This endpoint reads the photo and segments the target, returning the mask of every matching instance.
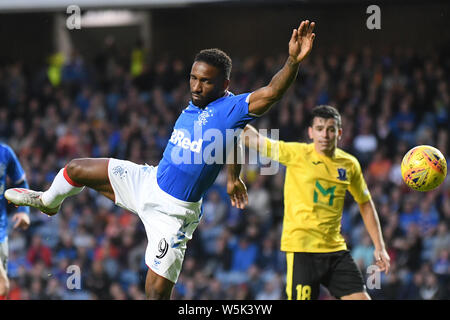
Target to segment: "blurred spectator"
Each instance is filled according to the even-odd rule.
[[[385,299],[390,300],[396,300],[400,298],[401,291],[402,287],[402,282],[396,270],[390,270],[392,271],[388,274],[386,283],[382,286],[384,295],[383,296]]]
[[[225,293],[222,287],[222,285],[219,280],[212,278],[209,282],[209,284],[205,291],[204,291],[202,296],[201,299],[210,300],[224,300],[226,297]]]
[[[248,208],[254,212],[259,218],[265,231],[270,225],[272,216],[271,218],[272,211],[270,201],[270,195],[268,191],[264,186],[266,180],[266,176],[262,175],[258,175],[255,181],[251,186],[248,192]]]
[[[278,278],[274,277],[271,281],[267,281],[264,286],[264,289],[256,295],[255,299],[258,300],[280,300],[282,295],[282,288],[280,280]]]
[[[231,271],[245,272],[249,269],[252,264],[254,264],[257,258],[258,251],[258,247],[255,243],[251,242],[249,238],[245,235],[240,237],[236,244],[231,247],[233,253],[232,258]]]
[[[424,280],[423,274],[421,272],[417,272],[413,274],[413,276],[412,281],[405,283],[402,289],[402,293],[399,298],[402,299],[413,300],[417,300],[421,299],[420,292],[420,288],[422,287]]]
[[[42,240],[40,235],[35,234],[32,238],[31,247],[28,249],[27,254],[27,260],[34,266],[37,262],[42,261],[49,268],[52,264],[52,251],[46,246],[42,244]]]
[[[439,253],[439,254],[438,258],[434,261],[433,268],[434,273],[441,276],[446,279],[450,273],[450,262],[449,255],[450,255],[449,251],[450,249],[442,249]]]
[[[377,150],[378,144],[377,138],[370,128],[371,122],[364,122],[358,133],[354,139],[353,146],[355,151],[355,155],[359,160],[362,166],[366,166],[369,162],[374,152]]]
[[[259,293],[263,291],[264,286],[265,282],[264,278],[262,274],[262,270],[265,270],[260,268],[256,265],[253,265],[249,268],[248,273],[248,280],[250,291],[251,291],[253,296],[255,296]]]
[[[49,300],[61,300],[63,296],[63,291],[62,293],[61,285],[57,279],[53,278],[48,281],[45,291],[45,294]]]
[[[410,225],[413,224],[417,224],[418,222],[418,211],[416,206],[417,200],[414,196],[410,195],[403,199],[403,209],[400,213],[400,221],[399,219],[401,229],[402,229],[405,234],[407,233]]]
[[[377,150],[374,154],[370,164],[368,168],[369,169],[369,173],[372,177],[373,179],[378,180],[384,181],[388,180],[388,178],[392,164],[390,159],[387,158],[383,149],[382,148]]]
[[[10,300],[21,300],[22,296],[22,291],[20,287],[17,283],[15,279],[11,279],[10,282],[10,288],[9,292],[8,297]]]
[[[227,272],[231,269],[232,259],[232,251],[228,245],[228,238],[225,232],[215,240],[215,249],[212,253],[206,265],[205,270],[210,273],[219,272]]]
[[[424,236],[434,234],[438,225],[439,221],[439,214],[434,203],[436,200],[430,197],[427,197],[420,202],[417,222],[419,226],[421,234]]]
[[[233,298],[237,300],[253,300],[255,299],[251,292],[249,287],[247,283],[239,283],[241,284],[237,285],[237,290]]]
[[[127,297],[124,291],[118,282],[113,282],[110,286],[109,290],[109,294],[112,299],[115,300],[126,300],[127,298]]]
[[[42,282],[40,279],[33,279],[31,283],[30,294],[30,299],[33,300],[44,300],[48,299],[48,297],[45,293],[42,287],[43,287]]]
[[[394,158],[392,165],[390,168],[389,175],[389,180],[398,187],[402,185],[403,182],[401,172],[401,162],[403,158],[403,154],[399,153],[397,153]]]
[[[432,260],[436,260],[438,258],[441,251],[450,248],[450,234],[448,231],[448,227],[446,223],[442,222],[438,225],[436,236],[433,239],[433,251]]]
[[[72,240],[73,236],[69,233],[65,233],[61,235],[61,242],[56,246],[55,251],[55,259],[58,260],[64,258],[71,260],[73,260],[77,258],[77,249],[74,245]]]
[[[421,254],[423,246],[423,241],[421,237],[419,227],[415,223],[411,223],[409,226],[406,237],[396,239],[393,245],[398,250],[398,263],[399,265],[407,267],[408,270],[413,272],[419,269],[421,265]]]
[[[62,82],[66,84],[73,85],[79,85],[86,80],[86,73],[84,61],[82,57],[78,51],[74,50],[69,58],[64,65],[62,71]]]
[[[357,264],[360,268],[363,271],[367,269],[367,267],[373,264],[373,254],[374,248],[372,244],[371,240],[367,232],[365,232],[362,239],[361,243],[357,244],[351,251],[351,254],[353,258]]]
[[[101,260],[95,260],[92,266],[92,270],[87,276],[85,281],[85,285],[86,289],[93,293],[97,299],[110,299],[109,290],[111,283],[111,281],[104,269],[103,264]]]
[[[130,299],[135,300],[144,300],[146,299],[145,295],[140,289],[138,285],[134,284],[133,284],[128,287],[127,295],[128,295]]]
[[[211,190],[208,194],[207,198],[203,205],[203,213],[201,221],[198,227],[202,240],[205,246],[205,249],[208,254],[212,254],[215,249],[215,239],[222,233],[224,226],[223,222],[225,221],[227,212],[227,207],[221,198],[220,193],[216,190]]]
[[[273,271],[277,270],[278,265],[277,257],[279,250],[276,240],[272,237],[268,236],[262,240],[261,249],[256,261],[259,267],[264,270],[269,270]]]
[[[423,300],[435,300],[442,299],[443,297],[443,291],[437,280],[437,278],[434,274],[430,273],[426,275],[423,283],[419,290],[420,296]]]

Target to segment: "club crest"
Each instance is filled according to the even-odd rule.
[[[338,172],[338,176],[337,178],[341,181],[346,181],[347,179],[346,173],[346,169],[342,168],[338,168],[337,170]]]
[[[212,116],[211,110],[205,110],[201,112],[197,119],[196,123],[201,126],[205,125],[208,121],[207,120],[208,117]]]

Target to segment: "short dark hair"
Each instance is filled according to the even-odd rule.
[[[337,124],[338,128],[342,128],[342,124],[341,117],[337,109],[331,106],[327,105],[321,105],[314,107],[311,112],[311,120],[310,125],[312,126],[315,117],[318,117],[327,119],[331,119],[331,118],[335,119]]]
[[[200,51],[195,57],[194,62],[201,61],[216,67],[220,69],[226,80],[230,79],[231,70],[232,66],[232,61],[230,57],[223,51],[214,47],[213,49],[205,49]]]

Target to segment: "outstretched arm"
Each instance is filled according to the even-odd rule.
[[[243,210],[248,203],[248,198],[247,189],[244,183],[240,177],[241,165],[239,164],[228,164],[227,167],[228,172],[227,175],[227,192],[230,198],[232,206]]]
[[[258,151],[258,152],[262,152],[262,151],[265,146],[265,137],[260,135],[258,131],[252,126],[248,124],[244,127],[243,135],[242,133],[241,138],[241,139],[244,145],[248,148],[254,149]]]
[[[307,21],[302,21],[298,29],[294,29],[289,44],[289,56],[283,68],[273,77],[268,85],[255,91],[250,95],[249,102],[249,113],[257,115],[261,115],[268,111],[272,105],[280,99],[296,78],[298,71],[300,62],[308,55],[312,48],[315,35],[313,31],[315,24],[316,23]]]
[[[235,158],[231,159],[227,159],[227,192],[230,198],[232,206],[243,210],[248,203],[248,198],[247,189],[244,183],[240,177],[242,163],[240,158],[241,152],[241,146],[239,142],[234,143],[234,151],[227,156]]]
[[[361,215],[366,228],[371,238],[375,248],[374,255],[376,261],[376,265],[380,268],[380,271],[385,271],[385,273],[388,273],[390,266],[390,259],[385,247],[382,235],[381,228],[376,210],[373,202],[374,201],[370,200],[366,202],[359,205]]]

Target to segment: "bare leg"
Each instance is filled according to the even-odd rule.
[[[93,189],[115,202],[115,196],[108,177],[108,168],[109,158],[82,158],[80,159],[75,159],[70,161],[66,168],[66,171],[69,177],[76,183]]]
[[[9,288],[9,281],[5,270],[2,263],[0,261],[0,298],[6,298],[7,294],[8,296]]]
[[[108,177],[108,168],[109,158],[84,158],[71,160],[66,168],[67,174],[72,181],[78,184],[94,189],[113,201],[115,201],[115,196]],[[157,274],[150,269],[148,269],[145,286],[146,295],[148,299],[157,300],[170,299],[170,298],[174,283],[167,279]]]
[[[113,201],[115,201],[115,196],[108,177],[108,168],[109,158],[103,158],[98,159],[90,158],[84,158],[71,160],[66,168],[67,174],[72,181],[78,184],[94,189]],[[170,299],[174,283],[167,279],[157,274],[150,269],[148,269],[145,286],[146,298],[154,300],[166,300]]]
[[[371,300],[370,296],[365,292],[360,292],[356,293],[344,296],[341,297],[341,300]]]
[[[174,283],[167,279],[157,274],[150,269],[148,269],[145,286],[145,290],[147,299],[154,300],[166,300],[170,299],[171,294],[174,284]]]

